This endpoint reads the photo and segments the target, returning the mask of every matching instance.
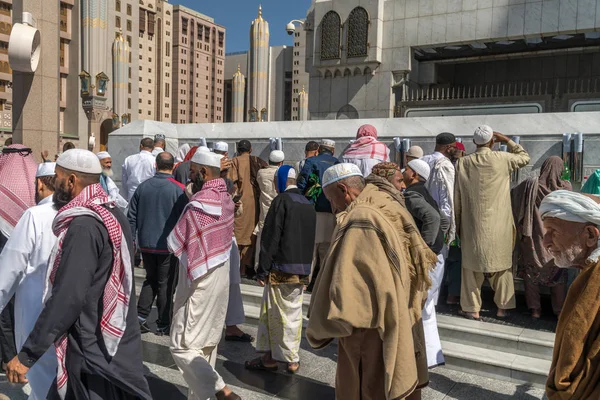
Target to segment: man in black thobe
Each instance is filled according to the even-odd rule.
[[[52,292],[30,335],[18,355],[8,364],[7,375],[10,382],[26,382],[25,374],[48,349],[63,335],[67,335],[65,366],[68,376],[65,395],[59,395],[56,380],[48,393],[48,399],[88,400],[127,399],[152,399],[143,371],[141,340],[136,309],[135,292],[131,283],[123,333],[115,353],[110,357],[102,331],[104,293],[113,272],[113,249],[106,226],[94,216],[76,215],[69,224],[61,247],[62,253],[52,285]],[[85,150],[74,149],[66,152],[57,160],[54,201],[57,208],[61,208],[79,196],[84,190],[99,193],[101,189],[99,182],[101,167],[94,154]],[[105,207],[116,219],[122,230],[128,253],[121,257],[130,257],[129,268],[133,265],[133,243],[128,221],[118,209],[107,204],[100,207]]]

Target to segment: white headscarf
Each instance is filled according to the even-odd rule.
[[[177,154],[175,160],[175,162],[183,162],[188,152],[190,151],[191,147],[188,143],[181,145],[178,149]]]
[[[549,194],[543,199],[539,209],[542,219],[549,218],[555,218],[570,222],[581,223],[590,223],[595,225],[600,228],[600,204],[585,195],[565,190],[558,190]],[[597,262],[600,257],[600,240],[598,247],[588,258],[588,262]]]

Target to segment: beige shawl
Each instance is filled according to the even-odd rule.
[[[386,399],[404,398],[414,390],[418,383],[409,304],[411,285],[409,262],[407,258],[409,251],[406,238],[400,234],[396,226],[399,222],[399,204],[372,185],[368,185],[345,212],[339,214],[328,256],[316,282],[311,301],[311,312],[306,335],[312,347],[321,348],[327,345],[335,338],[350,337],[355,329],[376,329],[383,343]]]

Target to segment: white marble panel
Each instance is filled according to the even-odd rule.
[[[462,10],[465,11],[469,11],[477,9],[477,0],[462,0]]]
[[[512,38],[523,36],[524,30],[524,25],[525,7],[524,3],[519,5],[515,5],[509,6],[508,25],[508,36]]]
[[[446,38],[446,15],[442,14],[443,15],[434,15],[432,22],[432,31],[431,44],[440,44],[445,42]]]
[[[403,47],[405,42],[405,20],[401,19],[403,20],[395,20],[393,23],[393,37],[392,44],[394,48],[401,47]]]
[[[447,1],[445,0],[434,0],[433,3],[433,14],[436,15],[441,14],[445,14],[447,11]]]
[[[378,88],[378,110],[388,110],[389,114],[389,118],[393,116],[393,108],[395,104],[395,100],[391,90],[392,82],[392,77],[390,73],[386,74],[381,74],[378,78],[377,86]]]
[[[374,111],[378,109],[379,101],[378,89],[379,77],[377,74],[376,76],[372,76],[368,77],[368,76],[363,77],[363,83],[366,87],[366,103],[363,109],[369,111]],[[367,86],[364,82],[370,78],[369,84]]]
[[[460,12],[462,9],[462,0],[447,0],[447,12],[449,13],[453,13]]]
[[[419,1],[417,0],[406,0],[405,17],[406,18],[413,18],[418,17],[419,13]]]
[[[423,45],[427,45],[431,44],[432,26],[432,16],[427,16],[425,17],[420,17],[418,20],[418,37],[417,41],[418,45],[422,46]]]
[[[600,27],[600,0],[597,0],[596,3],[596,8],[595,25],[596,27]]]
[[[446,14],[446,42],[448,43],[459,42],[461,39],[461,13],[453,13],[451,14]]]
[[[348,80],[353,78],[351,77],[345,77],[341,77],[333,78],[331,84],[331,90],[330,111],[337,111],[349,102],[351,95],[348,89],[349,84]]]
[[[491,38],[496,39],[502,39],[507,37],[508,25],[508,7],[493,7],[492,17]]]
[[[472,41],[476,38],[476,21],[477,13],[476,9],[471,11],[465,11],[461,13],[461,41],[467,42]]]
[[[559,0],[544,0],[542,6],[542,25],[541,29],[542,33],[549,34],[554,34],[558,32],[559,28]]]
[[[509,4],[509,0],[493,0],[493,7],[499,7],[508,6]]]
[[[574,33],[576,30],[577,6],[577,0],[560,0],[559,13],[559,32],[564,33]]]
[[[477,8],[480,9],[490,8],[493,7],[493,0],[478,0],[477,4]]]
[[[595,24],[596,10],[596,0],[578,0],[577,13],[577,31],[580,32],[587,30],[593,29]]]
[[[388,21],[390,21],[394,19],[394,1],[390,0],[384,2],[384,7],[383,20],[387,22]]]
[[[392,64],[391,71],[403,71],[410,70],[411,60],[411,51],[409,47],[404,47],[398,48],[393,49],[392,60],[393,58]]]
[[[491,33],[492,23],[492,8],[486,8],[477,10],[476,25],[476,39],[481,40],[486,40],[492,37]]]
[[[542,1],[534,2],[525,4],[525,22],[524,35],[537,35],[541,32],[542,10]]]
[[[383,24],[383,48],[391,48],[395,46],[393,46],[394,40],[394,22],[396,21],[390,20],[389,21],[385,21]]]
[[[419,3],[419,16],[429,16],[433,14],[433,1],[435,0],[420,0]]]
[[[382,63],[379,68],[379,71],[382,72],[390,71],[392,69],[390,69],[392,65],[393,59],[393,48],[389,47],[391,48],[384,48],[382,52]]]
[[[418,18],[412,18],[404,20],[405,26],[405,45],[409,46],[413,46],[417,44],[418,34]]]
[[[333,78],[325,78],[321,80],[320,93],[320,98],[318,110],[320,112],[328,112],[330,111],[332,87]]]
[[[523,4],[527,1],[523,0],[509,0],[509,5],[512,5]]]
[[[406,0],[395,0],[394,2],[393,0],[394,8],[394,19],[398,20],[399,19],[405,19]],[[388,0],[389,3],[392,3],[392,0]]]

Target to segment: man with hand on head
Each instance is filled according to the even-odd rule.
[[[53,222],[53,230],[58,239],[48,262],[48,274],[43,293],[45,304],[28,338],[17,356],[7,365],[7,375],[10,382],[25,382],[25,375],[54,343],[58,364],[57,377],[48,395],[48,399],[152,399],[144,374],[140,334],[135,309],[135,293],[133,289],[133,243],[127,220],[123,214],[116,210],[99,183],[102,168],[95,154],[87,150],[73,149],[65,152],[57,159],[54,204],[59,211]]]
[[[15,294],[15,339],[17,351],[19,351],[28,337],[43,307],[42,295],[47,274],[48,259],[57,240],[52,230],[52,224],[57,212],[52,201],[55,182],[55,163],[48,162],[38,165],[35,183],[36,190],[35,195],[37,205],[28,209],[19,220],[0,255],[0,312],[4,309]],[[26,374],[31,390],[30,400],[44,400],[56,375],[57,364],[55,351],[51,347]]]

